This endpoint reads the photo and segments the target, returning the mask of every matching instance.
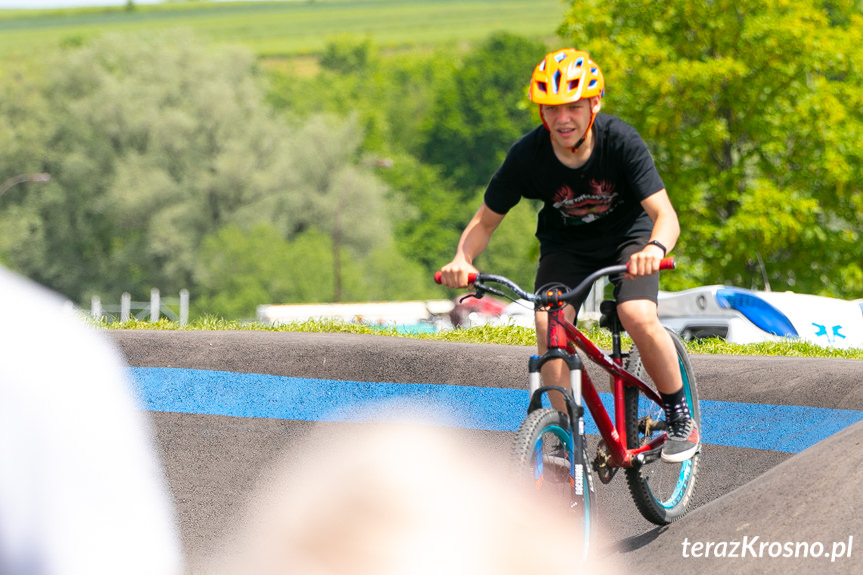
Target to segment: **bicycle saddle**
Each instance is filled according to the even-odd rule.
[[[600,305],[600,314],[601,314],[599,322],[600,327],[611,329],[615,324],[619,324],[619,320],[617,314],[617,302],[614,300],[603,300]]]

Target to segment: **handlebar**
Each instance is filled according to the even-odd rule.
[[[478,292],[489,292],[504,295],[485,284],[489,282],[504,286],[520,298],[543,305],[556,304],[574,297],[589,289],[597,278],[618,273],[624,273],[628,270],[629,264],[622,264],[601,268],[587,277],[576,288],[563,292],[556,290],[548,290],[543,293],[531,293],[523,289],[508,278],[492,274],[474,273],[469,274],[468,283],[474,285]],[[659,270],[671,270],[676,268],[676,263],[673,257],[661,259]],[[441,284],[441,272],[437,271],[435,275],[435,282]]]

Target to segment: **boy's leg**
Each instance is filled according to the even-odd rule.
[[[700,435],[690,412],[682,386],[682,379],[674,343],[656,315],[656,304],[648,300],[631,300],[618,304],[618,314],[624,327],[639,350],[641,359],[647,372],[653,380],[663,399],[668,427],[667,433],[668,439],[663,448],[662,459],[668,462],[682,462],[695,455],[700,447]]]
[[[682,381],[673,341],[657,317],[657,304],[649,300],[630,300],[621,302],[617,306],[618,315],[624,328],[638,348],[644,367],[661,393],[672,394],[682,388]]]
[[[682,380],[674,342],[658,318],[657,307],[659,280],[658,274],[627,280],[620,280],[616,283],[615,296],[618,302],[617,311],[622,325],[637,347],[645,369],[654,382],[663,399],[668,427],[668,440],[663,448],[662,459],[669,462],[679,462],[690,458],[700,449],[700,435],[692,417],[682,387]],[[621,261],[628,261],[630,254],[643,248],[646,238],[624,244],[621,253]]]

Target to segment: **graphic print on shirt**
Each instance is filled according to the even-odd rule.
[[[619,205],[619,200],[614,183],[605,181],[599,182],[592,180],[587,187],[587,191],[578,195],[567,185],[562,186],[555,194],[552,199],[553,207],[559,210],[565,224],[570,225],[580,225],[593,222],[611,213]]]

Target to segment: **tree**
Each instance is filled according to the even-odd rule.
[[[208,314],[231,319],[254,319],[257,305],[273,303],[301,303],[327,301],[332,283],[332,255],[326,234],[312,228],[295,236],[292,240],[286,240],[280,232],[271,225],[262,223],[247,230],[236,224],[229,224],[204,239],[195,273],[199,291],[194,303],[194,310],[199,316]]]
[[[356,114],[364,135],[362,148],[385,156],[404,152],[418,157],[422,150],[422,126],[430,110],[440,83],[452,73],[450,63],[457,57],[454,51],[444,49],[431,52],[412,51],[381,54],[373,40],[366,37],[360,38],[345,34],[337,37],[327,44],[317,62],[302,60],[302,64],[288,64],[270,69],[272,89],[267,96],[275,108],[299,117],[307,117],[318,114],[334,115],[340,117]]]
[[[256,306],[265,304],[334,302],[333,253],[332,238],[318,229],[310,228],[297,234],[290,241],[271,225],[261,223],[246,231],[237,224],[230,224],[204,239],[196,272],[198,294],[194,302],[194,312],[199,315],[209,314],[230,319],[252,319],[256,317]],[[364,258],[346,257],[343,268],[343,296],[346,301],[373,301],[423,299],[434,296],[430,278],[418,264],[404,259],[394,250],[390,240],[386,240],[371,249]]]
[[[393,168],[380,174],[389,183],[392,204],[398,206],[398,211],[394,214],[395,236],[399,252],[409,260],[418,262],[429,272],[438,269],[452,258],[464,223],[471,217],[476,207],[459,200],[459,194],[452,183],[443,178],[438,168],[423,164],[408,154],[394,155]]]
[[[0,181],[6,182],[20,175],[44,172],[43,159],[46,141],[50,132],[48,117],[52,111],[44,96],[45,79],[28,70],[28,62],[12,61],[5,62],[0,71]],[[33,184],[21,183],[10,189],[0,199],[0,226],[4,232],[0,236],[0,261],[13,268],[18,261],[32,261],[36,266],[40,265],[40,256],[27,238],[39,237],[41,224],[33,205],[46,190],[44,183]]]
[[[439,89],[434,107],[424,127],[425,139],[422,156],[426,161],[442,166],[445,175],[453,180],[461,191],[463,201],[472,198],[476,188],[486,184],[515,140],[535,125],[538,121],[527,101],[526,90],[533,69],[547,51],[545,46],[508,33],[499,33],[493,35],[474,51],[470,52],[456,69],[450,82]]]
[[[281,197],[286,203],[278,211],[293,214],[297,233],[312,225],[328,234],[332,246],[334,267],[334,301],[341,301],[343,296],[341,266],[343,248],[347,248],[347,257],[365,257],[378,242],[391,235],[389,209],[386,203],[386,187],[369,169],[377,166],[382,168],[391,166],[391,160],[383,158],[359,158],[359,147],[363,134],[353,115],[345,122],[332,117],[316,116],[307,121],[289,145],[289,153],[295,165],[290,193]]]
[[[462,228],[476,208],[464,201],[465,194],[454,181],[445,177],[441,168],[419,160],[423,143],[423,128],[440,86],[452,71],[451,63],[456,53],[441,51],[431,54],[412,52],[406,57],[404,53],[380,54],[370,40],[342,36],[329,44],[313,73],[302,74],[295,70],[273,72],[273,88],[268,98],[284,113],[304,118],[323,113],[342,118],[350,118],[357,133],[364,134],[359,147],[372,157],[385,157],[393,160],[391,169],[376,170],[377,174],[388,186],[387,201],[394,208],[391,212],[395,240],[393,246],[400,257],[419,262],[429,276],[451,257]]]
[[[574,3],[559,31],[575,45],[589,50],[603,68],[607,84],[605,106],[637,127],[648,142],[682,220],[683,232],[677,252],[687,264],[681,272],[667,275],[668,284],[683,287],[701,282],[760,286],[759,260],[765,262],[768,281],[775,288],[858,298],[863,289],[862,246],[859,235],[863,213],[860,195],[863,119],[861,71],[863,60],[863,19],[857,3],[850,1],[721,0],[699,3],[680,1],[590,1]]]
[[[31,223],[10,241],[27,249],[5,253],[11,264],[31,277],[78,300],[94,292],[142,291],[156,284],[166,292],[190,286],[201,238],[229,222],[258,218],[259,206],[282,187],[291,171],[283,150],[290,133],[265,105],[251,54],[235,49],[208,50],[181,32],[149,37],[105,36],[86,46],[54,54],[38,72],[44,74],[44,91],[37,96],[50,111],[40,114],[41,149],[35,153],[41,171],[51,174],[53,180],[8,217],[23,217]]]
[[[33,112],[10,113],[10,133],[18,135],[29,125],[21,117],[35,122],[33,141],[23,138],[10,141],[9,158],[37,157],[25,166],[32,172],[48,172],[53,179],[35,194],[19,194],[0,211],[2,256],[15,268],[74,299],[84,301],[93,293],[147,292],[154,285],[167,292],[188,288],[228,314],[246,310],[253,294],[269,302],[275,297],[305,297],[303,290],[281,289],[276,281],[254,277],[215,281],[201,257],[215,257],[213,245],[226,247],[234,269],[259,269],[239,259],[255,257],[252,249],[232,253],[219,233],[229,234],[234,241],[242,229],[249,233],[263,225],[291,246],[324,236],[329,250],[330,277],[342,278],[332,270],[334,260],[362,261],[376,255],[380,245],[392,247],[388,191],[359,150],[364,133],[355,115],[342,119],[318,116],[302,119],[280,117],[266,101],[263,84],[251,55],[242,49],[205,47],[183,32],[148,37],[109,35],[55,55],[32,74],[44,76],[35,97],[20,100],[34,102]],[[378,283],[353,280],[344,297]],[[318,298],[343,296],[338,288],[326,295],[317,290]],[[250,239],[263,254],[260,231]],[[17,95],[23,83],[2,88]],[[205,283],[222,286],[227,293],[218,293]],[[273,297],[262,297],[265,289],[274,289]],[[284,252],[274,251],[271,256],[281,261]],[[259,276],[272,270],[261,263]]]

